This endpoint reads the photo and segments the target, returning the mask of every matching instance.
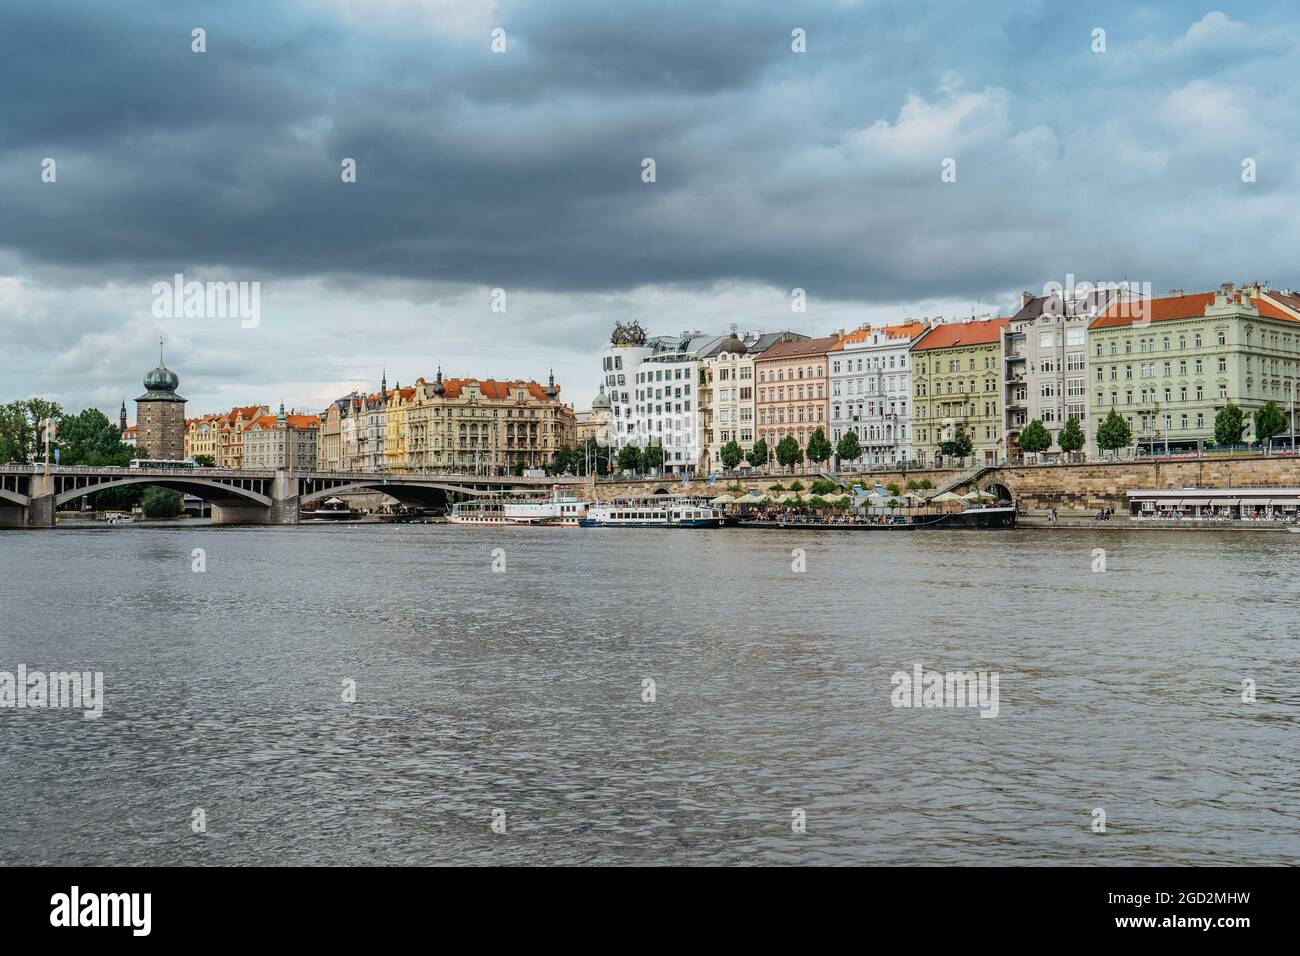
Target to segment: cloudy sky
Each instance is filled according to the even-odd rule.
[[[1015,296],[1067,276],[1194,289],[1245,279],[1300,286],[1300,14],[1293,3],[1164,4],[1033,2],[1026,0],[616,3],[609,0],[138,0],[128,3],[4,0],[0,21],[0,401],[37,395],[110,410],[139,393],[162,334],[192,414],[256,401],[315,409],[347,390],[434,374],[543,378],[552,366],[568,401],[586,406],[599,380],[597,353],[615,320],[638,319],[654,333],[793,328],[813,334],[911,316],[1008,314]],[[192,282],[260,282],[260,320],[157,314],[153,284],[179,273]],[[806,289],[807,313],[791,312],[791,289]],[[206,53],[193,52],[193,29],[206,31]],[[806,53],[792,51],[792,30],[805,31]],[[343,182],[343,160],[356,160],[356,182]],[[655,183],[643,182],[644,159],[655,160]],[[493,311],[493,289],[504,289],[505,312]],[[492,50],[495,29],[504,30],[505,52]],[[940,175],[955,160],[955,183]]]

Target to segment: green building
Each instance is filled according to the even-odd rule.
[[[1242,409],[1250,423],[1242,440],[1253,440],[1253,412],[1272,399],[1289,417],[1300,360],[1300,320],[1266,297],[1225,284],[1219,291],[1184,295],[1180,290],[1162,298],[1116,303],[1089,325],[1090,453],[1097,455],[1096,432],[1112,408],[1129,422],[1139,452],[1188,452],[1213,443],[1216,412],[1231,402]],[[1273,440],[1285,444],[1290,436],[1285,434]]]

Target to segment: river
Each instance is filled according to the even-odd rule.
[[[360,524],[271,528],[117,526],[0,533],[0,669],[103,671],[104,716],[86,720],[78,710],[0,708],[0,864],[734,864],[1300,864],[1300,655],[1293,565],[1300,538],[1286,534],[1096,530],[853,532],[594,530]],[[997,716],[969,707],[895,708],[891,677],[918,664],[939,671],[983,670],[999,675]],[[1243,680],[1255,681],[1255,701],[1243,701]]]

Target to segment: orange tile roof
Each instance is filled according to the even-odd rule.
[[[1207,307],[1214,303],[1216,293],[1212,291],[1141,300],[1137,302],[1119,302],[1114,304],[1089,325],[1089,329],[1100,329],[1129,326],[1136,321],[1150,321],[1154,322],[1203,317]],[[1297,320],[1273,303],[1261,298],[1248,300],[1259,310],[1261,316],[1293,322]]]
[[[445,397],[450,399],[460,397],[463,387],[471,383],[477,384],[484,397],[493,400],[508,400],[510,389],[525,384],[531,397],[540,401],[548,400],[545,389],[538,382],[517,380],[510,382],[502,382],[494,380],[460,379],[444,379]]]
[[[314,429],[319,427],[319,417],[312,415],[290,414],[285,416],[288,427],[299,429]],[[254,420],[247,425],[245,430],[267,430],[274,429],[278,423],[278,415],[265,415]]]
[[[934,326],[911,347],[913,351],[991,344],[999,342],[1003,330],[1009,322],[1009,318],[992,319],[946,323]]]

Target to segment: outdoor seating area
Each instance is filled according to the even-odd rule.
[[[1202,522],[1294,525],[1300,513],[1300,488],[1185,489],[1133,490],[1128,491],[1130,519],[1139,522]]]

